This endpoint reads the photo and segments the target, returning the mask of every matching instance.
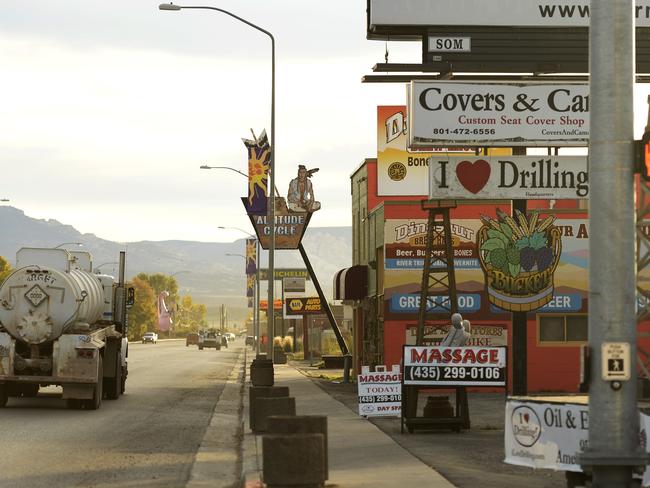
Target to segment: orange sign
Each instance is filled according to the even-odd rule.
[[[278,299],[274,300],[274,310],[282,310],[282,301],[281,299]],[[260,300],[260,310],[264,311],[268,309],[268,300]]]

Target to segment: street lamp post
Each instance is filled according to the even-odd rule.
[[[247,175],[241,171],[229,166],[216,166],[202,165],[201,164],[200,169],[223,169],[232,171],[237,173],[247,178],[248,178],[248,175]]]
[[[254,330],[256,353],[260,353],[260,309],[259,305],[260,297],[260,270],[261,256],[260,239],[242,229],[235,227],[230,227],[218,226],[219,229],[234,229],[244,233],[255,239],[256,243],[256,273],[254,295]]]
[[[79,247],[83,246],[83,244],[79,242],[63,242],[65,243],[61,243],[54,247],[53,248],[53,249],[57,249],[63,247],[61,246],[70,245],[75,245]]]
[[[267,314],[268,326],[270,338],[271,353],[275,334],[274,313],[273,304],[274,306],[274,264],[275,242],[275,200],[273,190],[275,187],[275,155],[276,151],[275,142],[275,40],[272,34],[266,30],[226,10],[217,7],[201,6],[181,6],[170,3],[158,5],[160,10],[177,11],[183,9],[197,9],[218,11],[227,15],[263,33],[269,37],[271,41],[272,54],[271,61],[272,66],[271,81],[271,143],[270,166],[270,175],[271,181],[268,199],[269,205],[269,214],[268,212],[270,237],[269,248],[268,305]],[[270,358],[273,360],[273,353]]]

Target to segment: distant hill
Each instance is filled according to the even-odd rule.
[[[37,219],[26,216],[22,210],[9,206],[0,206],[0,254],[14,264],[16,252],[21,247],[52,247],[64,242],[81,242],[83,247],[77,248],[92,252],[94,266],[117,261],[121,250],[127,251],[127,278],[142,272],[151,273],[160,272],[171,275],[180,271],[176,276],[182,294],[190,294],[197,301],[206,304],[211,312],[223,303],[227,305],[234,320],[241,320],[246,308],[244,265],[243,258],[226,256],[227,253],[243,254],[245,249],[244,238],[230,243],[217,243],[175,240],[167,241],[147,241],[120,243],[103,239],[91,234],[82,234],[73,227],[51,219]],[[331,298],[333,275],[340,269],[351,265],[352,254],[351,227],[309,227],[306,232],[303,243],[326,297]],[[275,267],[305,267],[298,251],[277,251],[275,257]],[[106,264],[100,268],[109,274],[117,273],[116,264]],[[262,267],[267,267],[267,253],[262,251]],[[264,299],[266,288],[263,284],[262,293]],[[65,246],[69,249],[78,249],[73,246]]]

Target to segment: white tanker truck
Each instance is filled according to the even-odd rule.
[[[60,249],[22,248],[17,252],[16,269],[0,286],[0,407],[5,407],[9,397],[36,396],[41,386],[60,385],[69,408],[98,409],[103,397],[116,400],[124,391],[128,372],[127,365],[128,345],[127,338],[127,305],[133,302],[133,289],[127,290],[124,283],[125,253],[120,252],[120,269],[118,282],[111,276],[92,273],[92,259],[89,253]]]

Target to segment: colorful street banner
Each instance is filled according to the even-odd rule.
[[[255,287],[257,264],[256,239],[248,238],[246,241],[246,266],[247,288],[246,295],[248,298],[249,308],[252,308]]]
[[[378,196],[420,196],[424,199],[428,194],[428,161],[430,157],[466,156],[471,157],[477,154],[483,154],[483,150],[469,147],[430,148],[425,152],[412,152],[407,149],[409,134],[407,123],[407,106],[400,105],[396,106],[377,106],[377,172]],[[488,155],[511,155],[511,148],[489,148]]]
[[[589,189],[587,156],[470,156],[458,157],[434,156],[430,159],[429,172],[429,199],[588,199]]]
[[[585,83],[464,83],[440,81],[434,82],[413,81],[410,86],[408,108],[409,148],[456,145],[484,146],[587,146],[589,139],[589,86]]]
[[[263,215],[267,213],[267,202],[268,174],[270,167],[271,148],[265,131],[264,130],[258,140],[242,139],[247,149],[248,157],[248,185],[247,210],[248,214]]]

